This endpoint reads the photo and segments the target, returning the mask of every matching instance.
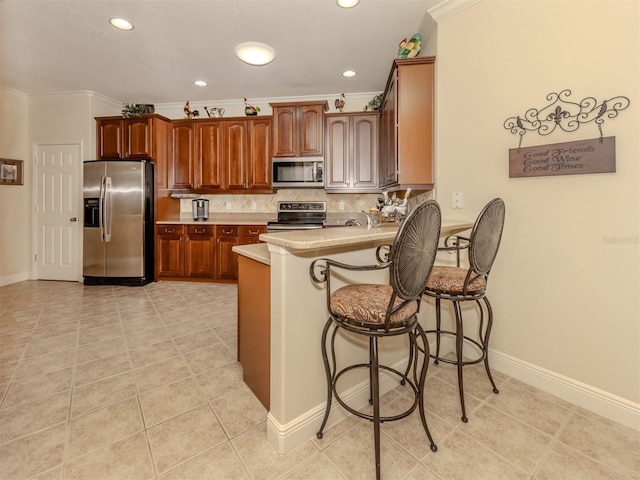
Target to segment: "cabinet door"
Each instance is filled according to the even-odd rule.
[[[271,174],[271,125],[272,123],[270,119],[254,119],[249,121],[249,139],[250,143],[249,154],[249,189],[272,189]]]
[[[240,239],[237,226],[224,225],[216,226],[216,244],[215,267],[217,279],[236,280],[237,276],[238,267],[236,254],[232,250],[233,246],[240,245]]]
[[[223,181],[224,151],[224,121],[213,122],[199,123],[196,128],[196,133],[198,173],[198,183],[201,188],[206,189],[221,189]]]
[[[123,158],[123,121],[120,119],[99,119],[97,122],[97,159],[118,159]]]
[[[302,156],[323,156],[324,126],[324,109],[323,105],[309,105],[307,106],[299,106],[297,114],[298,116],[299,143],[298,148],[298,154]]]
[[[228,189],[247,189],[248,179],[248,124],[244,119],[239,121],[225,121],[225,179],[224,186]]]
[[[125,158],[153,158],[151,123],[151,119],[147,118],[133,118],[124,120],[124,150]]]
[[[352,166],[351,171],[352,189],[359,191],[378,191],[378,117],[375,113],[370,115],[358,115],[351,117],[351,152]]]
[[[347,190],[350,186],[349,151],[349,117],[345,115],[327,117],[325,160],[325,188],[329,190],[340,189]]]
[[[296,126],[296,106],[280,106],[273,108],[273,155],[276,157],[291,157],[297,155],[297,148],[298,138]]]
[[[215,273],[214,268],[214,258],[215,246],[213,226],[197,226],[191,225],[187,227],[187,233],[185,247],[185,276],[193,278],[213,278]]]
[[[194,127],[192,122],[177,122],[173,124],[172,137],[172,154],[171,189],[194,189]]]
[[[379,171],[381,187],[397,183],[397,139],[396,116],[397,111],[396,102],[397,72],[395,69],[390,79],[389,88],[381,106],[380,128]]]
[[[174,226],[164,226],[158,227],[156,260],[158,267],[158,276],[163,277],[180,277],[184,275],[184,255],[182,225],[176,225]]]

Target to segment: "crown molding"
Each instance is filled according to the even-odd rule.
[[[428,12],[437,23],[439,23],[467,8],[481,1],[482,0],[445,0],[428,10]]]

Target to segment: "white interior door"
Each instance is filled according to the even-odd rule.
[[[78,281],[82,280],[82,264],[81,239],[82,225],[81,184],[81,149],[79,144],[40,144],[36,146],[35,183],[35,213],[36,275],[36,279]]]

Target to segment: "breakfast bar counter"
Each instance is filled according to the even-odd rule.
[[[267,245],[251,245],[234,247],[233,251],[241,256],[242,262],[253,261],[269,268],[267,285],[257,284],[253,276],[240,270],[239,289],[246,293],[249,286],[259,298],[264,287],[268,288],[268,313],[264,312],[264,321],[269,323],[269,396],[264,403],[268,404],[267,431],[268,441],[278,453],[284,454],[314,437],[321,422],[326,400],[326,379],[320,347],[322,329],[328,318],[326,300],[325,284],[319,285],[312,281],[309,274],[309,266],[316,258],[331,258],[344,263],[364,265],[376,263],[375,250],[380,245],[393,243],[399,225],[391,224],[376,228],[358,226],[260,234],[260,239]],[[368,357],[368,345],[341,333],[335,341],[339,359],[352,363],[364,362]],[[399,369],[406,365],[406,346],[403,339],[390,338],[381,344],[380,354],[381,362]],[[350,404],[364,406],[368,401],[368,381],[355,375],[340,381],[344,397]],[[388,271],[345,272],[340,282],[332,282],[332,290],[348,283],[388,283]],[[474,223],[465,220],[442,220],[441,237],[468,230]],[[342,408],[333,408],[328,425],[334,424],[343,418]],[[381,393],[397,386],[396,379],[381,379]],[[424,324],[429,308],[423,308],[419,313],[420,321]]]

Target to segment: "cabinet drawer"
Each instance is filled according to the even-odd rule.
[[[218,237],[225,236],[239,236],[239,226],[235,225],[220,225],[216,226],[216,234]]]
[[[183,235],[183,225],[161,225],[157,226],[157,234],[160,235]]]
[[[196,235],[214,235],[214,227],[211,225],[187,225],[187,234],[191,236]]]
[[[240,228],[240,235],[243,237],[257,237],[261,234],[266,232],[266,226],[258,225],[241,225]]]

